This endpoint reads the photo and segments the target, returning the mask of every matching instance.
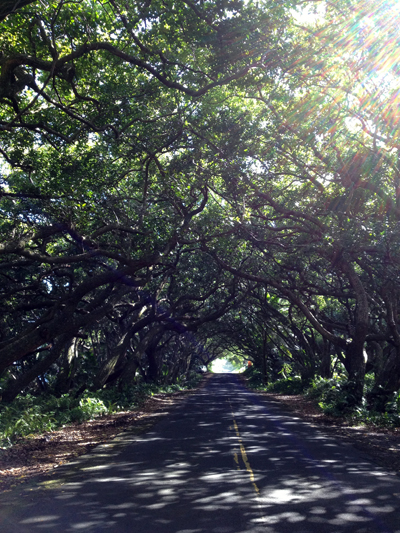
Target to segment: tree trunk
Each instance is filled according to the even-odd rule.
[[[345,353],[345,366],[348,373],[348,382],[346,386],[347,393],[347,407],[352,408],[362,403],[366,363],[365,359],[364,344],[365,335],[360,335],[360,337],[351,342]]]
[[[376,378],[374,386],[367,396],[368,405],[368,409],[380,412],[385,412],[387,403],[393,400],[395,392],[400,389],[400,349],[393,347],[390,351],[389,355],[383,367]]]
[[[267,342],[267,334],[265,330],[263,332],[263,338],[262,359],[262,373],[263,383],[265,386],[268,382],[267,367],[267,362],[266,358],[267,358],[266,352]]]
[[[107,381],[108,379],[120,364],[122,360],[126,357],[126,353],[129,348],[132,335],[130,331],[126,331],[122,336],[116,347],[115,347],[113,351],[113,355],[106,360],[103,364],[97,373],[94,379],[93,390],[95,391],[101,389]]]
[[[346,348],[345,353],[345,365],[349,375],[348,390],[348,406],[351,408],[361,404],[363,396],[363,389],[365,377],[366,362],[365,353],[365,342],[368,331],[369,313],[369,308],[367,295],[361,282],[352,265],[349,263],[342,261],[340,266],[342,270],[346,275],[355,294],[356,305],[354,331],[352,333],[352,340]]]
[[[133,380],[137,369],[140,363],[140,360],[156,337],[157,337],[157,342],[162,335],[164,331],[163,326],[157,325],[150,329],[146,334],[139,344],[136,350],[133,358],[128,362],[123,370],[119,379],[121,385],[128,383]]]
[[[152,341],[150,345],[145,352],[148,360],[148,365],[147,380],[153,382],[158,382],[160,375],[160,362],[157,357],[157,345],[160,339],[160,335],[155,337]]]
[[[320,366],[319,370],[319,374],[322,378],[326,379],[330,379],[332,377],[331,360],[331,356],[330,349],[331,351],[331,346],[330,342],[325,339],[323,341],[323,347]]]
[[[65,334],[60,337],[54,345],[47,356],[40,360],[29,370],[8,385],[3,393],[2,398],[2,402],[10,402],[33,381],[39,376],[47,371],[53,363],[55,363],[64,350],[68,350],[73,342],[73,336]]]
[[[60,395],[68,393],[71,388],[74,375],[76,371],[77,365],[77,359],[78,339],[74,338],[69,346],[64,351],[64,355],[61,359],[60,364],[61,369],[57,378],[56,383],[54,387],[55,392]]]
[[[377,375],[373,389],[368,395],[368,407],[373,410],[385,412],[387,403],[393,399],[394,394],[400,387],[400,336],[397,323],[398,311],[397,303],[398,299],[398,294],[392,287],[386,286],[382,291],[382,296],[385,302],[387,314],[386,319],[390,333],[391,340],[394,346],[390,351],[388,357],[379,371]]]
[[[114,304],[124,293],[127,289],[112,292],[111,282],[118,280],[122,275],[118,273],[104,273],[85,281],[75,289],[63,308],[57,304],[32,325],[28,327],[16,337],[0,344],[0,373],[11,364],[34,351],[46,342],[52,342],[64,334],[68,334],[86,326],[104,316],[113,309]],[[85,307],[86,314],[76,314],[77,306],[87,294],[103,286],[107,286],[102,290]]]

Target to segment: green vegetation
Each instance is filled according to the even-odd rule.
[[[56,409],[38,412],[43,397],[77,398],[70,410],[79,419],[85,411],[101,412],[120,400],[101,396],[138,387],[179,385],[223,355],[254,363],[263,385],[302,387],[314,383],[325,409],[395,415],[400,387],[400,151],[398,1],[351,1],[243,0],[134,2],[74,0],[24,1],[17,4],[6,1],[0,11],[0,377],[2,412],[13,412],[23,394],[35,399],[23,416],[16,414],[17,427],[53,425]]]
[[[0,447],[7,447],[20,438],[51,431],[74,422],[81,422],[116,412],[134,410],[141,406],[148,397],[158,393],[170,393],[189,389],[194,387],[199,383],[200,377],[196,376],[185,383],[163,386],[142,383],[126,387],[123,391],[111,390],[98,391],[94,394],[85,391],[79,398],[67,393],[59,397],[49,394],[36,397],[29,394],[19,395],[11,405],[4,406],[0,411]]]
[[[378,412],[368,408],[366,399],[369,393],[374,387],[374,379],[372,375],[367,375],[365,381],[362,404],[355,408],[351,397],[348,392],[349,382],[345,376],[337,376],[333,378],[317,378],[311,382],[306,382],[298,376],[279,379],[267,385],[263,384],[262,374],[258,369],[251,367],[244,372],[249,388],[256,390],[287,395],[296,395],[301,394],[317,403],[323,413],[336,417],[345,417],[350,423],[392,427],[400,427],[400,394],[395,395],[391,402],[387,404],[385,412]]]

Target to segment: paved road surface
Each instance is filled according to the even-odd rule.
[[[385,532],[400,533],[400,477],[386,472],[350,446],[328,437],[282,410],[278,405],[246,390],[235,375],[218,374],[211,377],[206,386],[165,417],[141,438],[127,435],[112,445],[99,447],[87,457],[58,470],[65,482],[51,489],[32,491],[24,498],[9,501],[7,494],[0,498],[0,531],[7,533],[67,532],[208,533],[340,533]]]

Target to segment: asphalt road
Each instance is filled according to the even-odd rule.
[[[91,454],[59,469],[59,480],[46,489],[34,489],[19,498],[3,495],[0,499],[0,532],[63,532],[212,533],[281,533],[400,532],[400,478],[375,465],[349,445],[328,437],[281,409],[279,405],[246,390],[235,375],[218,374],[212,377],[205,387],[188,399],[141,437],[126,434],[111,444],[96,448]]]

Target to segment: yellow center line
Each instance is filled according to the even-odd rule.
[[[249,462],[248,458],[238,426],[235,417],[233,413],[233,409],[230,401],[229,400],[232,415],[234,428],[239,441],[241,454],[243,462],[249,475],[254,488],[257,495],[260,495],[260,490],[255,482],[255,478],[254,473]],[[234,459],[237,465],[237,469],[240,469],[238,455],[235,451],[234,455]]]
[[[236,464],[237,469],[240,470],[240,467],[238,455],[235,451],[234,453],[234,460]]]
[[[244,447],[242,443],[240,446],[243,461],[250,476],[250,480],[251,480],[255,490],[258,495],[260,492],[259,488],[255,482],[255,478],[254,473],[252,469],[248,460],[246,452]]]
[[[234,417],[233,412],[232,414],[234,426],[236,433],[236,434],[239,438],[241,441],[240,437],[240,433],[238,427],[238,426]]]

